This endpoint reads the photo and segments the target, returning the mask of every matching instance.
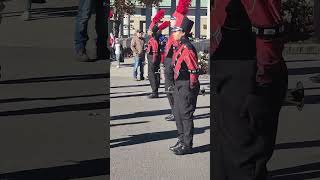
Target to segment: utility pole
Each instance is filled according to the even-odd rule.
[[[208,0],[207,5],[207,39],[210,39],[210,12],[211,8],[210,4],[210,0]]]
[[[200,28],[201,24],[201,2],[200,0],[196,0],[195,16],[195,38],[200,38],[201,30],[201,26]]]

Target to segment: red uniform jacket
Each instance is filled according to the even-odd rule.
[[[159,57],[159,46],[157,41],[154,37],[150,37],[149,42],[148,40],[147,48],[146,52],[150,55],[152,54],[153,55],[152,62],[155,63],[159,60],[158,55]]]
[[[274,71],[281,68],[283,64],[283,60],[282,53],[284,44],[282,38],[276,38],[267,40],[257,36],[256,40],[257,60],[257,72],[256,81],[263,83],[269,83],[272,81],[270,76],[267,72]],[[282,25],[282,18],[280,14],[281,6],[281,0],[241,0],[246,10],[251,22],[253,27],[264,28],[273,28]],[[221,31],[221,27],[223,27],[226,18],[226,14],[225,7],[229,4],[230,0],[215,0],[214,2],[212,15],[211,16],[211,53],[214,53],[220,42],[222,37]]]
[[[172,34],[171,34],[169,38],[168,39],[165,49],[165,51],[164,56],[170,58],[172,58],[173,52],[173,46],[175,46],[175,41]]]
[[[176,81],[180,74],[180,71],[189,71],[190,77],[190,86],[191,88],[195,87],[198,82],[199,73],[198,64],[198,59],[197,57],[195,48],[193,46],[188,40],[184,39],[179,43],[177,48],[174,52],[172,59],[172,62],[174,66],[174,78]],[[185,62],[186,66],[181,65]]]

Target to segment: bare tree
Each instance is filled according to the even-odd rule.
[[[110,6],[112,6],[112,9],[114,21],[114,29],[115,37],[119,37],[120,28],[121,22],[126,14],[133,15],[135,11],[135,1],[125,0],[114,0],[114,3]]]

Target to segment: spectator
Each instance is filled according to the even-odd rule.
[[[94,9],[96,13],[96,31],[97,35],[96,48],[96,59],[98,60],[107,59],[108,55],[107,43],[107,24],[108,18],[107,9],[107,5],[104,1],[100,0],[79,0],[78,14],[76,18],[75,38],[75,42],[76,60],[84,62],[92,61],[88,56],[86,50],[86,44],[89,38],[88,35],[88,22]]]
[[[134,59],[133,76],[134,79],[137,80],[137,70],[139,66],[140,68],[140,80],[144,80],[144,68],[145,52],[144,47],[145,41],[143,37],[143,31],[139,30],[137,30],[135,34],[137,35],[133,37],[131,43],[131,49],[133,53]]]
[[[120,42],[118,38],[116,38],[115,41],[115,46],[114,44],[115,50],[116,61],[118,61],[117,69],[118,68],[120,68],[121,56],[122,55],[121,46]]]

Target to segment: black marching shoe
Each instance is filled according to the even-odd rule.
[[[149,99],[158,98],[158,96],[159,98],[158,93],[153,93],[148,96]]]
[[[177,148],[183,145],[182,144],[182,143],[180,139],[178,139],[177,143],[174,145],[169,147],[169,150],[173,151]]]
[[[168,115],[170,116],[165,117],[165,120],[168,121],[174,121],[174,115],[172,114]]]
[[[178,147],[173,150],[174,154],[179,155],[191,154],[192,152],[192,147],[184,146],[186,145],[182,145]]]

